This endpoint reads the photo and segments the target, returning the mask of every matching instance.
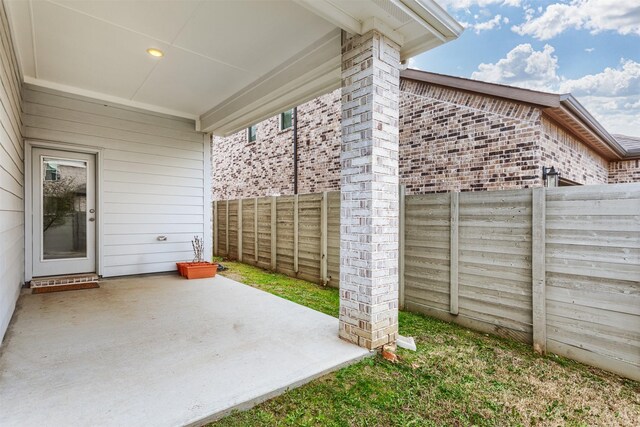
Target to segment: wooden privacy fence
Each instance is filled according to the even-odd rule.
[[[467,327],[533,344],[537,351],[549,351],[640,380],[640,184],[544,188],[488,192],[470,192],[405,196],[400,190],[400,304],[403,308],[460,324]],[[339,192],[226,201],[214,203],[214,253],[335,287],[339,287]]]
[[[339,287],[339,249],[340,197],[339,192],[221,201],[214,202],[214,254],[228,257],[243,262],[322,284]]]

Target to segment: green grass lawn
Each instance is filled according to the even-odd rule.
[[[217,426],[395,426],[458,426],[467,425],[490,426],[521,425],[555,426],[560,425],[576,426],[609,425],[640,426],[640,384],[560,357],[534,355],[529,346],[469,330],[421,315],[400,312],[400,331],[402,335],[416,337],[418,352],[398,350],[400,362],[395,365],[377,356],[330,374],[257,406],[251,410],[233,414],[213,424]],[[223,275],[322,312],[337,317],[339,304],[338,291],[238,263],[224,262],[229,268]]]

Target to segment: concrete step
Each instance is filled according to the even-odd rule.
[[[29,286],[31,288],[40,288],[54,286],[58,287],[68,285],[78,285],[86,283],[98,282],[99,278],[95,273],[86,273],[84,274],[79,274],[59,276],[41,277],[37,277],[32,279]]]

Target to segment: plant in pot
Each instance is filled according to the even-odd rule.
[[[192,241],[192,245],[194,253],[194,257],[193,262],[189,262],[177,263],[178,270],[181,276],[188,278],[186,279],[208,278],[215,277],[218,267],[216,263],[205,262],[203,258],[204,250],[204,243],[202,239],[195,235]]]

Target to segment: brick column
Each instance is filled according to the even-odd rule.
[[[363,35],[343,34],[342,55],[342,135],[341,158],[340,293],[339,337],[371,350],[396,340],[398,329],[398,162],[399,143],[398,128],[399,104],[399,46],[374,29]]]

